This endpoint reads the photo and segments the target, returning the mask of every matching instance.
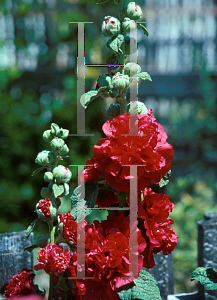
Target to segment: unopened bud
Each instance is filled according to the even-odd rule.
[[[141,19],[143,14],[142,11],[141,7],[134,2],[130,2],[125,8],[124,10],[125,16],[131,19],[136,21],[137,20]]]
[[[130,84],[130,80],[128,76],[126,75],[120,74],[122,73],[117,72],[113,77],[112,79],[112,83],[115,88],[123,89],[128,88]]]
[[[48,182],[52,182],[53,180],[53,173],[51,172],[45,172],[44,176],[44,180]]]
[[[126,73],[129,77],[135,75],[133,74],[139,73],[141,72],[141,68],[139,64],[138,66],[138,64],[129,62],[130,63],[127,63],[124,67],[125,75]]]
[[[44,130],[43,137],[44,141],[50,143],[54,137],[51,132],[51,130],[46,130],[45,132]]]
[[[122,27],[125,32],[129,32],[136,29],[137,27],[136,23],[135,21],[130,19],[130,18],[125,17],[122,23]]]
[[[67,168],[61,165],[60,165],[56,167],[55,167],[53,171],[54,178],[55,178],[57,182],[62,183],[68,183],[70,180],[72,176],[72,175],[71,171]]]
[[[121,27],[120,21],[116,18],[111,16],[106,16],[104,19],[101,30],[102,30],[103,35],[107,36],[108,37],[112,36],[116,34],[120,33]]]
[[[52,164],[54,160],[54,156],[52,151],[46,150],[42,150],[44,151],[39,152],[35,160],[36,163],[43,166],[50,166]]]
[[[51,142],[50,144],[52,148],[53,149],[59,151],[65,144],[64,140],[60,138],[54,138]]]

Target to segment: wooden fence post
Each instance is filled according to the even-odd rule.
[[[156,254],[154,254],[155,263],[156,265],[152,269],[148,269],[144,268],[143,269],[149,272],[154,278],[158,284],[158,285],[162,299],[163,300],[167,300],[167,295],[172,294],[174,293],[173,284],[173,271],[172,254],[166,255],[164,255],[162,251],[160,253]]]
[[[216,212],[212,213],[208,213],[204,214],[204,217],[205,221],[202,221],[198,222],[198,266],[201,267],[213,267],[215,271],[216,269],[217,271],[217,213]],[[199,299],[204,300],[212,300],[217,299],[217,291],[215,290],[213,291],[205,290],[201,284],[199,284]]]
[[[5,233],[0,234],[0,294],[3,294],[6,286],[10,281],[12,277],[21,271],[25,268],[33,271],[33,253],[29,253],[28,251],[23,251],[23,248],[33,244],[33,239],[34,235],[32,232],[27,241],[26,235],[26,231],[17,232]]]

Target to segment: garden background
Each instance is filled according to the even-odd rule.
[[[107,40],[100,32],[102,22],[105,15],[118,16],[118,10],[112,1],[96,6],[96,0],[0,0],[0,142],[1,152],[0,169],[1,173],[0,186],[0,232],[23,231],[35,218],[35,205],[41,199],[40,191],[44,184],[43,177],[40,173],[31,178],[31,174],[38,167],[34,162],[38,152],[46,148],[42,135],[43,131],[50,128],[50,123],[54,122],[65,128],[69,129],[71,134],[76,133],[77,94],[77,25],[68,22],[83,21],[94,23],[85,25],[85,64],[104,64],[107,51],[105,44]],[[174,230],[179,237],[178,244],[173,253],[175,292],[188,292],[196,290],[196,283],[190,281],[191,273],[197,266],[197,221],[202,220],[204,212],[217,211],[217,184],[216,180],[217,166],[217,114],[216,109],[217,87],[217,0],[142,0],[137,2],[142,8],[144,15],[143,19],[149,32],[148,39],[139,29],[138,34],[138,62],[144,71],[149,72],[153,81],[140,82],[138,100],[144,102],[148,108],[152,108],[157,121],[162,124],[168,135],[168,142],[174,146],[175,154],[172,163],[172,175],[169,184],[164,191],[176,205],[171,216],[175,222],[173,226]],[[103,135],[101,127],[106,120],[104,112],[109,101],[96,100],[89,105],[86,114],[86,133],[94,134],[94,137],[69,137],[67,141],[70,151],[66,164],[84,164],[93,154],[93,147]],[[85,67],[86,91],[94,89],[98,76],[107,72],[107,67]],[[77,184],[77,170],[72,168],[73,176],[70,186],[71,193]],[[62,213],[70,209],[69,196],[63,200]],[[45,224],[37,227],[38,234],[46,230]],[[95,212],[90,216],[89,221],[101,217]]]

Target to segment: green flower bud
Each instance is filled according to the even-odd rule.
[[[44,141],[50,143],[51,141],[54,137],[51,132],[51,130],[46,130],[45,132],[44,130],[43,137]]]
[[[72,175],[71,171],[67,168],[61,165],[60,165],[56,167],[55,167],[53,171],[54,178],[55,178],[57,182],[62,183],[68,183],[70,180],[72,176]]]
[[[133,44],[133,46],[131,46],[132,48],[132,54],[136,52],[137,50],[137,44],[135,39],[131,37],[127,36],[125,38],[125,55],[130,55],[130,48],[130,44]]]
[[[51,190],[49,188],[43,187],[41,190],[41,196],[44,198],[49,198],[53,195]]]
[[[107,87],[112,87],[112,75],[102,74],[98,79],[98,86],[100,87],[109,86]]]
[[[113,76],[112,81],[112,83],[115,88],[123,89],[128,88],[130,84],[130,80],[128,76],[126,75],[124,75],[119,72],[118,72]]]
[[[42,235],[44,236],[39,236],[41,237],[37,238],[36,243],[37,246],[41,248],[45,248],[47,246],[49,237],[47,236],[49,235]]]
[[[135,116],[137,115],[146,114],[147,114],[148,110],[145,104],[139,101],[134,101],[130,103],[129,102],[128,107],[129,111],[128,112]]]
[[[59,151],[65,144],[64,140],[60,138],[54,138],[51,142],[50,144],[52,149]]]
[[[102,30],[103,35],[109,37],[114,35],[120,33],[121,27],[120,21],[116,18],[111,16],[106,16],[104,19],[101,30]]]
[[[39,201],[36,205],[36,211],[38,215],[39,218],[42,219],[46,220],[47,219],[51,219],[55,217],[56,217],[57,213],[57,209],[55,204],[53,202],[46,198]]]
[[[124,9],[125,16],[131,19],[136,21],[137,20],[141,19],[143,14],[142,11],[141,7],[134,2],[130,2]]]
[[[45,172],[44,176],[44,180],[47,182],[52,182],[53,180],[53,173],[51,172]]]
[[[130,18],[125,17],[122,23],[122,27],[125,32],[131,32],[129,31],[134,30],[138,27],[137,26],[135,21],[130,19]]]
[[[135,75],[133,74],[139,73],[141,72],[141,68],[138,64],[134,63],[129,63],[131,62],[127,63],[124,67],[125,75],[126,73],[129,77]]]
[[[68,137],[69,131],[69,130],[61,128],[59,131],[58,135],[57,136],[62,139],[66,139]]]
[[[54,123],[52,123],[51,126],[51,132],[54,136],[58,136],[59,132],[60,132],[60,129],[58,125]]]
[[[54,156],[52,151],[46,150],[42,150],[44,151],[39,152],[35,160],[36,163],[43,166],[50,166],[52,164],[54,160]]]
[[[66,155],[69,151],[69,149],[67,145],[65,143],[62,148],[61,146],[61,148],[58,152],[59,155]]]

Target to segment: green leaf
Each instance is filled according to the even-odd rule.
[[[171,175],[171,169],[161,180],[159,183],[159,187],[162,187],[168,184],[169,183],[169,179]]]
[[[55,198],[56,198],[60,196],[64,193],[64,185],[61,184],[59,185],[55,183],[55,184],[52,185],[52,190]]]
[[[208,267],[207,268],[201,267],[197,267],[192,273],[191,280],[196,280],[200,282],[204,287],[206,290],[217,290],[217,272],[212,269],[214,268]]]
[[[93,101],[94,99],[98,98],[98,90],[92,90],[88,92],[83,94],[80,99],[80,102],[82,106],[86,109],[89,103]]]
[[[84,194],[83,196],[81,189],[81,186],[78,186],[73,192],[71,198],[70,196],[71,204],[71,215],[74,216],[74,219],[79,221],[81,220],[92,212],[92,210],[87,207],[85,199],[83,198]]]
[[[137,23],[137,26],[143,30],[145,35],[148,37],[149,35],[148,31],[146,27],[139,23]]]
[[[33,249],[37,248],[39,247],[35,244],[33,245],[27,246],[22,250],[27,251],[29,251],[31,253]]]
[[[124,286],[119,289],[118,290],[118,294],[121,299],[124,300],[138,299],[141,300],[162,300],[158,286],[151,274],[144,270],[141,270],[138,279],[137,279],[133,281],[134,285],[133,287],[129,285]],[[129,288],[125,288],[129,286]]]
[[[44,169],[48,168],[44,166],[43,166],[39,168],[38,168],[33,172],[31,176],[34,176],[35,175]]]
[[[150,76],[147,72],[140,72],[142,73],[138,73],[134,75],[131,77],[129,78],[134,79],[135,79],[139,81],[140,79],[144,80],[148,80],[152,81],[151,77]]]
[[[97,197],[99,189],[99,186],[94,184],[95,183],[89,183],[85,185],[85,198],[86,204],[88,208],[93,208],[95,204]]]
[[[38,218],[34,220],[28,227],[26,231],[26,234],[27,240],[28,238],[33,230],[34,230],[35,227],[41,220]]]
[[[113,52],[109,54],[106,58],[106,64],[109,65],[111,64],[112,65],[120,64],[119,63],[120,54],[119,53],[115,53]],[[115,67],[117,66],[110,66],[112,67],[108,67],[108,72],[110,73],[112,71],[117,69],[118,67],[119,69],[119,66]]]
[[[114,36],[107,41],[107,47],[110,48],[108,49],[117,53],[123,53],[122,49],[121,48],[122,45],[124,41],[124,36],[121,34],[116,35],[118,36]]]

